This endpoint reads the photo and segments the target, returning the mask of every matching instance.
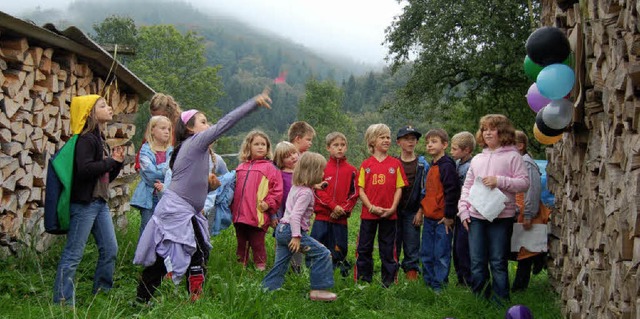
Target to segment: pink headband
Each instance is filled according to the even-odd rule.
[[[198,111],[194,109],[192,109],[182,112],[180,117],[182,121],[186,126],[189,121]]]

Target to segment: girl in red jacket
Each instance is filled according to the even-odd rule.
[[[263,272],[266,268],[265,234],[269,226],[274,227],[278,224],[275,216],[281,203],[283,190],[281,173],[272,161],[271,143],[267,135],[261,131],[256,130],[249,132],[242,144],[239,156],[240,164],[236,169],[236,181],[234,199],[231,207],[237,240],[237,249],[236,254],[239,262],[246,266],[250,248],[253,253],[253,259],[256,269]]]

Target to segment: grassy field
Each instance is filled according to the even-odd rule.
[[[19,257],[0,260],[0,318],[252,318],[446,318],[503,318],[508,307],[500,308],[475,297],[470,291],[455,286],[456,278],[452,271],[449,287],[441,294],[437,295],[425,286],[422,281],[407,282],[401,273],[397,284],[388,289],[381,288],[378,261],[375,267],[376,276],[372,285],[355,284],[352,278],[343,278],[335,272],[336,284],[334,291],[339,294],[338,300],[332,303],[314,302],[307,298],[309,287],[308,269],[299,274],[289,274],[283,289],[272,293],[264,293],[259,286],[264,274],[251,267],[244,269],[235,262],[236,239],[232,228],[212,239],[213,249],[209,263],[209,272],[206,280],[204,297],[194,303],[190,302],[183,284],[177,287],[165,280],[157,294],[153,306],[141,306],[134,303],[135,291],[141,268],[131,264],[138,236],[139,214],[133,210],[129,215],[130,222],[128,228],[118,233],[119,250],[114,289],[107,294],[91,295],[93,273],[97,256],[97,248],[91,238],[77,273],[76,308],[60,306],[52,303],[52,288],[57,264],[64,242],[64,236],[45,253],[23,252]],[[534,313],[535,318],[561,318],[559,296],[552,290],[545,271],[533,278],[528,291],[512,295],[511,304],[526,304]],[[350,258],[353,262],[354,243],[359,222],[357,215],[350,220]],[[274,256],[274,241],[270,232],[267,236],[268,256],[272,264]],[[515,263],[510,263],[511,278],[515,272]]]

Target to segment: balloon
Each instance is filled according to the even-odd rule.
[[[542,112],[542,120],[549,128],[554,129],[563,129],[571,123],[573,115],[573,104],[569,100],[563,99],[558,100],[552,100],[547,106],[543,108],[544,112]]]
[[[564,129],[555,129],[551,128],[544,122],[543,118],[544,112],[546,107],[545,107],[537,113],[535,123],[537,127],[541,133],[547,136],[556,136],[562,134],[563,130]]]
[[[535,81],[539,73],[544,67],[532,61],[529,56],[525,56],[524,63],[524,69],[525,73],[530,80]]]
[[[534,62],[540,65],[545,66],[557,63],[562,63],[570,54],[571,50],[569,42],[564,32],[557,28],[553,27],[543,27],[534,31],[528,38],[525,45],[527,54],[531,59]]]
[[[553,100],[551,100],[541,95],[537,87],[537,83],[533,83],[530,87],[528,91],[526,96],[528,104],[533,111],[537,113],[539,111]]]
[[[556,136],[548,136],[542,133],[538,128],[537,124],[534,124],[534,130],[533,128],[534,136],[539,143],[546,145],[550,145],[555,143],[562,139],[562,134],[560,134]]]
[[[532,319],[534,318],[532,313],[530,309],[526,306],[522,305],[515,305],[508,309],[508,310],[505,316],[505,319]]]
[[[568,66],[560,63],[547,66],[539,73],[536,82],[539,92],[544,96],[552,100],[560,99],[564,97],[572,90],[575,80],[575,76],[573,70]]]
[[[563,61],[562,60],[562,64],[564,64],[572,68],[574,67],[575,59],[574,61],[574,56],[571,52],[568,57]]]

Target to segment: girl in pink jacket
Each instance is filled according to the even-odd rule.
[[[236,180],[234,198],[231,207],[237,240],[237,261],[246,266],[250,248],[253,254],[253,259],[256,269],[264,271],[266,266],[265,234],[269,226],[274,227],[278,224],[275,216],[282,200],[283,189],[281,173],[272,161],[271,143],[267,135],[261,131],[255,130],[248,133],[241,147],[239,158],[241,163],[236,169]]]
[[[477,143],[483,147],[483,151],[472,159],[462,190],[461,198],[458,204],[459,211],[458,215],[463,225],[469,232],[469,240],[472,278],[471,289],[475,293],[480,295],[484,289],[484,297],[490,298],[492,289],[494,294],[492,299],[498,303],[509,300],[508,259],[512,229],[516,212],[515,193],[527,191],[529,184],[528,173],[525,164],[515,146],[515,130],[508,117],[498,114],[490,114],[480,118],[480,127],[476,134]],[[492,221],[488,220],[473,207],[469,200],[470,190],[474,183],[481,183],[490,188],[498,188],[508,199],[502,212]],[[487,286],[490,268],[492,283]]]

